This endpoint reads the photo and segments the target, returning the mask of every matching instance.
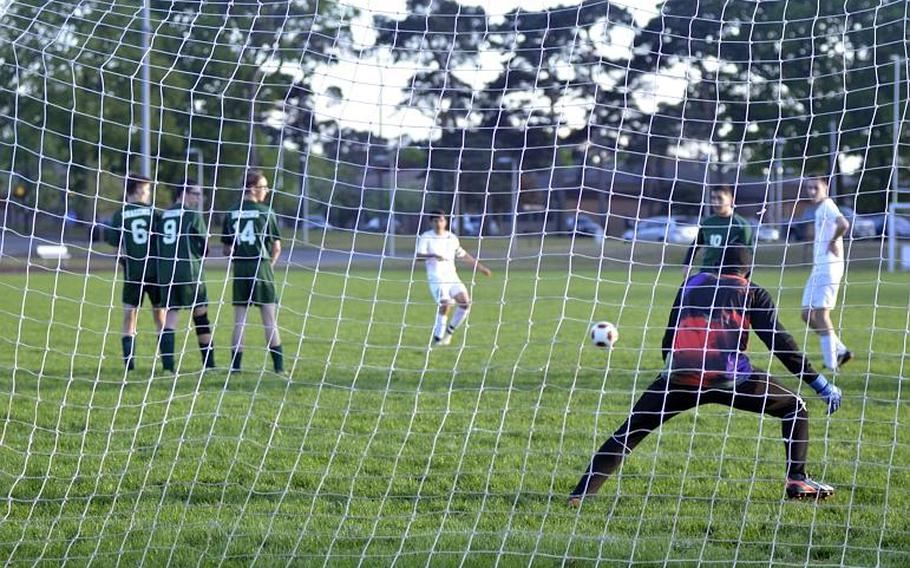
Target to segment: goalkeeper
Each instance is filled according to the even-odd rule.
[[[788,498],[825,498],[834,494],[833,487],[810,479],[805,471],[809,439],[808,414],[802,399],[766,374],[753,369],[747,355],[750,327],[791,373],[800,377],[826,400],[829,415],[840,407],[841,391],[816,372],[790,335],[778,322],[776,309],[768,292],[747,279],[752,262],[751,252],[744,246],[732,246],[725,249],[718,274],[702,272],[688,279],[677,294],[662,343],[665,369],[636,402],[628,419],[600,448],[570,496],[570,504],[578,506],[584,496],[594,494],[634,448],[650,433],[678,414],[702,404],[713,403],[781,418],[787,461],[786,494]]]

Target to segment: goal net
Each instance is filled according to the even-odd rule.
[[[907,182],[907,3],[684,0],[471,0],[167,2],[156,0],[0,0],[0,482],[0,563],[19,564],[172,565],[647,565],[904,566],[910,564],[907,396],[910,276],[887,266],[900,249],[904,214],[896,188]],[[786,500],[787,465],[780,418],[708,403],[675,415],[667,405],[650,411],[667,422],[647,436],[578,508],[568,502],[575,484],[664,367],[662,340],[692,243],[723,200],[730,187],[737,223],[754,255],[751,279],[767,291],[797,346],[843,395],[841,410],[827,416],[825,401],[776,359],[753,333],[749,349],[752,366],[804,400],[810,425],[806,474],[836,491],[828,500]],[[816,216],[805,182],[821,178],[850,227],[844,237],[845,272],[829,318],[853,359],[834,372],[825,368],[820,338],[802,320],[803,290],[813,268]],[[589,330],[599,321],[613,322],[620,336],[611,350],[592,345]],[[706,237],[692,261],[693,274],[725,245]],[[155,320],[145,280],[156,286],[165,321]]]

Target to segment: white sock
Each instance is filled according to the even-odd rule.
[[[831,335],[820,335],[820,342],[823,360],[826,366],[830,369],[835,370],[837,367],[837,348],[836,344],[837,340],[836,336]]]
[[[842,343],[838,336],[835,335],[836,347],[837,352],[838,354],[842,354],[848,351],[847,347]]]
[[[462,307],[458,307],[455,311],[452,318],[450,323],[447,329],[448,333],[453,333],[461,324],[467,316],[469,309],[463,309]]]
[[[442,338],[445,331],[446,327],[447,316],[442,314],[437,313],[435,326],[433,334],[435,338]]]

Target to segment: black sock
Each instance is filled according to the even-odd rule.
[[[135,368],[133,357],[134,340],[133,336],[122,336],[121,340],[122,344],[123,358],[127,370],[132,370]]]
[[[205,368],[215,368],[214,349],[212,342],[206,343],[208,344],[199,343],[200,350],[203,364]]]
[[[283,358],[283,349],[281,345],[275,346],[269,346],[269,351],[272,357],[273,362],[275,371],[280,373],[284,371]]]
[[[164,370],[174,372],[174,366],[175,333],[173,329],[164,328],[162,331],[159,342],[159,349]]]
[[[235,371],[240,371],[241,369],[243,352],[240,350],[232,351],[231,369]]]

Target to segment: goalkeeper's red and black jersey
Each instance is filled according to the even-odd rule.
[[[663,353],[671,382],[702,387],[729,388],[753,375],[753,368],[748,355],[748,340],[750,331],[754,331],[765,344],[791,372],[810,383],[818,375],[788,332],[779,324],[775,307],[769,293],[741,276],[726,274],[700,273],[691,277],[678,292],[663,340]]]

